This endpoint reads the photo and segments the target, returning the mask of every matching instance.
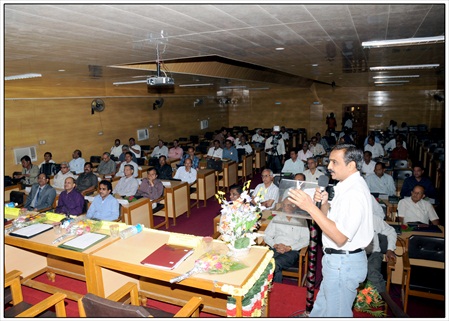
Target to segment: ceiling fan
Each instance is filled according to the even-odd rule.
[[[160,98],[156,100],[155,101],[153,104],[153,110],[157,110],[158,108],[162,108],[162,107],[164,103],[164,98]]]
[[[105,107],[105,104],[103,100],[101,99],[94,99],[91,104],[91,114],[94,114],[95,111],[100,112],[104,111]]]

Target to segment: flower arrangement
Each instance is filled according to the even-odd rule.
[[[246,266],[226,254],[222,254],[216,251],[209,251],[204,254],[199,258],[195,261],[194,268],[182,275],[178,277],[171,279],[169,283],[177,283],[191,276],[192,274],[197,273],[223,274],[245,268]]]
[[[11,225],[6,231],[8,233],[13,231],[19,228],[25,227],[33,224],[45,222],[47,219],[45,214],[41,213],[37,213],[35,212],[29,213],[28,214],[26,210],[25,211],[21,211],[20,215],[15,219],[13,221]]]
[[[382,298],[375,287],[368,280],[363,286],[359,288],[354,304],[354,309],[357,311],[367,313],[372,315],[375,317],[382,317],[386,316],[382,308],[384,304]]]
[[[255,238],[259,235],[255,232],[258,226],[257,223],[261,216],[261,211],[266,208],[260,204],[260,203],[264,196],[257,195],[254,200],[257,205],[251,205],[251,198],[248,194],[248,189],[251,181],[248,181],[245,185],[239,199],[233,202],[226,201],[224,192],[219,191],[215,196],[221,205],[221,218],[218,230],[221,234],[222,240],[228,243],[235,249],[243,249],[255,244]]]
[[[94,232],[100,229],[102,225],[102,221],[96,221],[79,218],[72,219],[65,221],[61,226],[66,229],[66,233],[62,235],[55,239],[52,243],[55,244],[60,242],[68,238],[74,236],[78,236],[90,232]]]

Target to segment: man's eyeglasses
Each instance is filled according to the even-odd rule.
[[[262,178],[266,177],[270,177],[270,175],[261,175]]]

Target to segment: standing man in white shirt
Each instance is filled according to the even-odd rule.
[[[73,158],[69,163],[70,170],[75,174],[80,174],[84,172],[84,167],[85,161],[83,157],[82,159],[82,152],[79,150],[75,150],[72,155]]]
[[[141,158],[141,146],[136,144],[134,138],[129,138],[129,147],[130,151],[134,154],[136,158]]]
[[[283,167],[281,172],[284,173],[292,173],[292,175],[294,175],[298,173],[303,173],[304,171],[304,163],[300,160],[298,158],[298,154],[296,149],[290,151],[290,159],[286,160]]]
[[[334,188],[335,194],[332,200],[332,208],[328,201],[329,194],[317,188],[313,200],[308,194],[298,188],[289,190],[290,199],[293,203],[309,213],[321,229],[323,246],[322,271],[323,279],[312,310],[309,316],[322,318],[327,317],[353,317],[352,308],[359,284],[364,281],[367,275],[367,257],[364,249],[369,245],[374,235],[372,203],[370,192],[360,172],[363,156],[363,152],[353,145],[341,144],[334,147],[329,156],[330,161],[328,169],[333,179],[339,181]],[[319,202],[320,206],[315,205]]]

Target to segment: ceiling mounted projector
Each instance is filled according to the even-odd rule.
[[[164,85],[174,85],[174,79],[169,77],[151,77],[147,79],[147,85],[151,86]]]

